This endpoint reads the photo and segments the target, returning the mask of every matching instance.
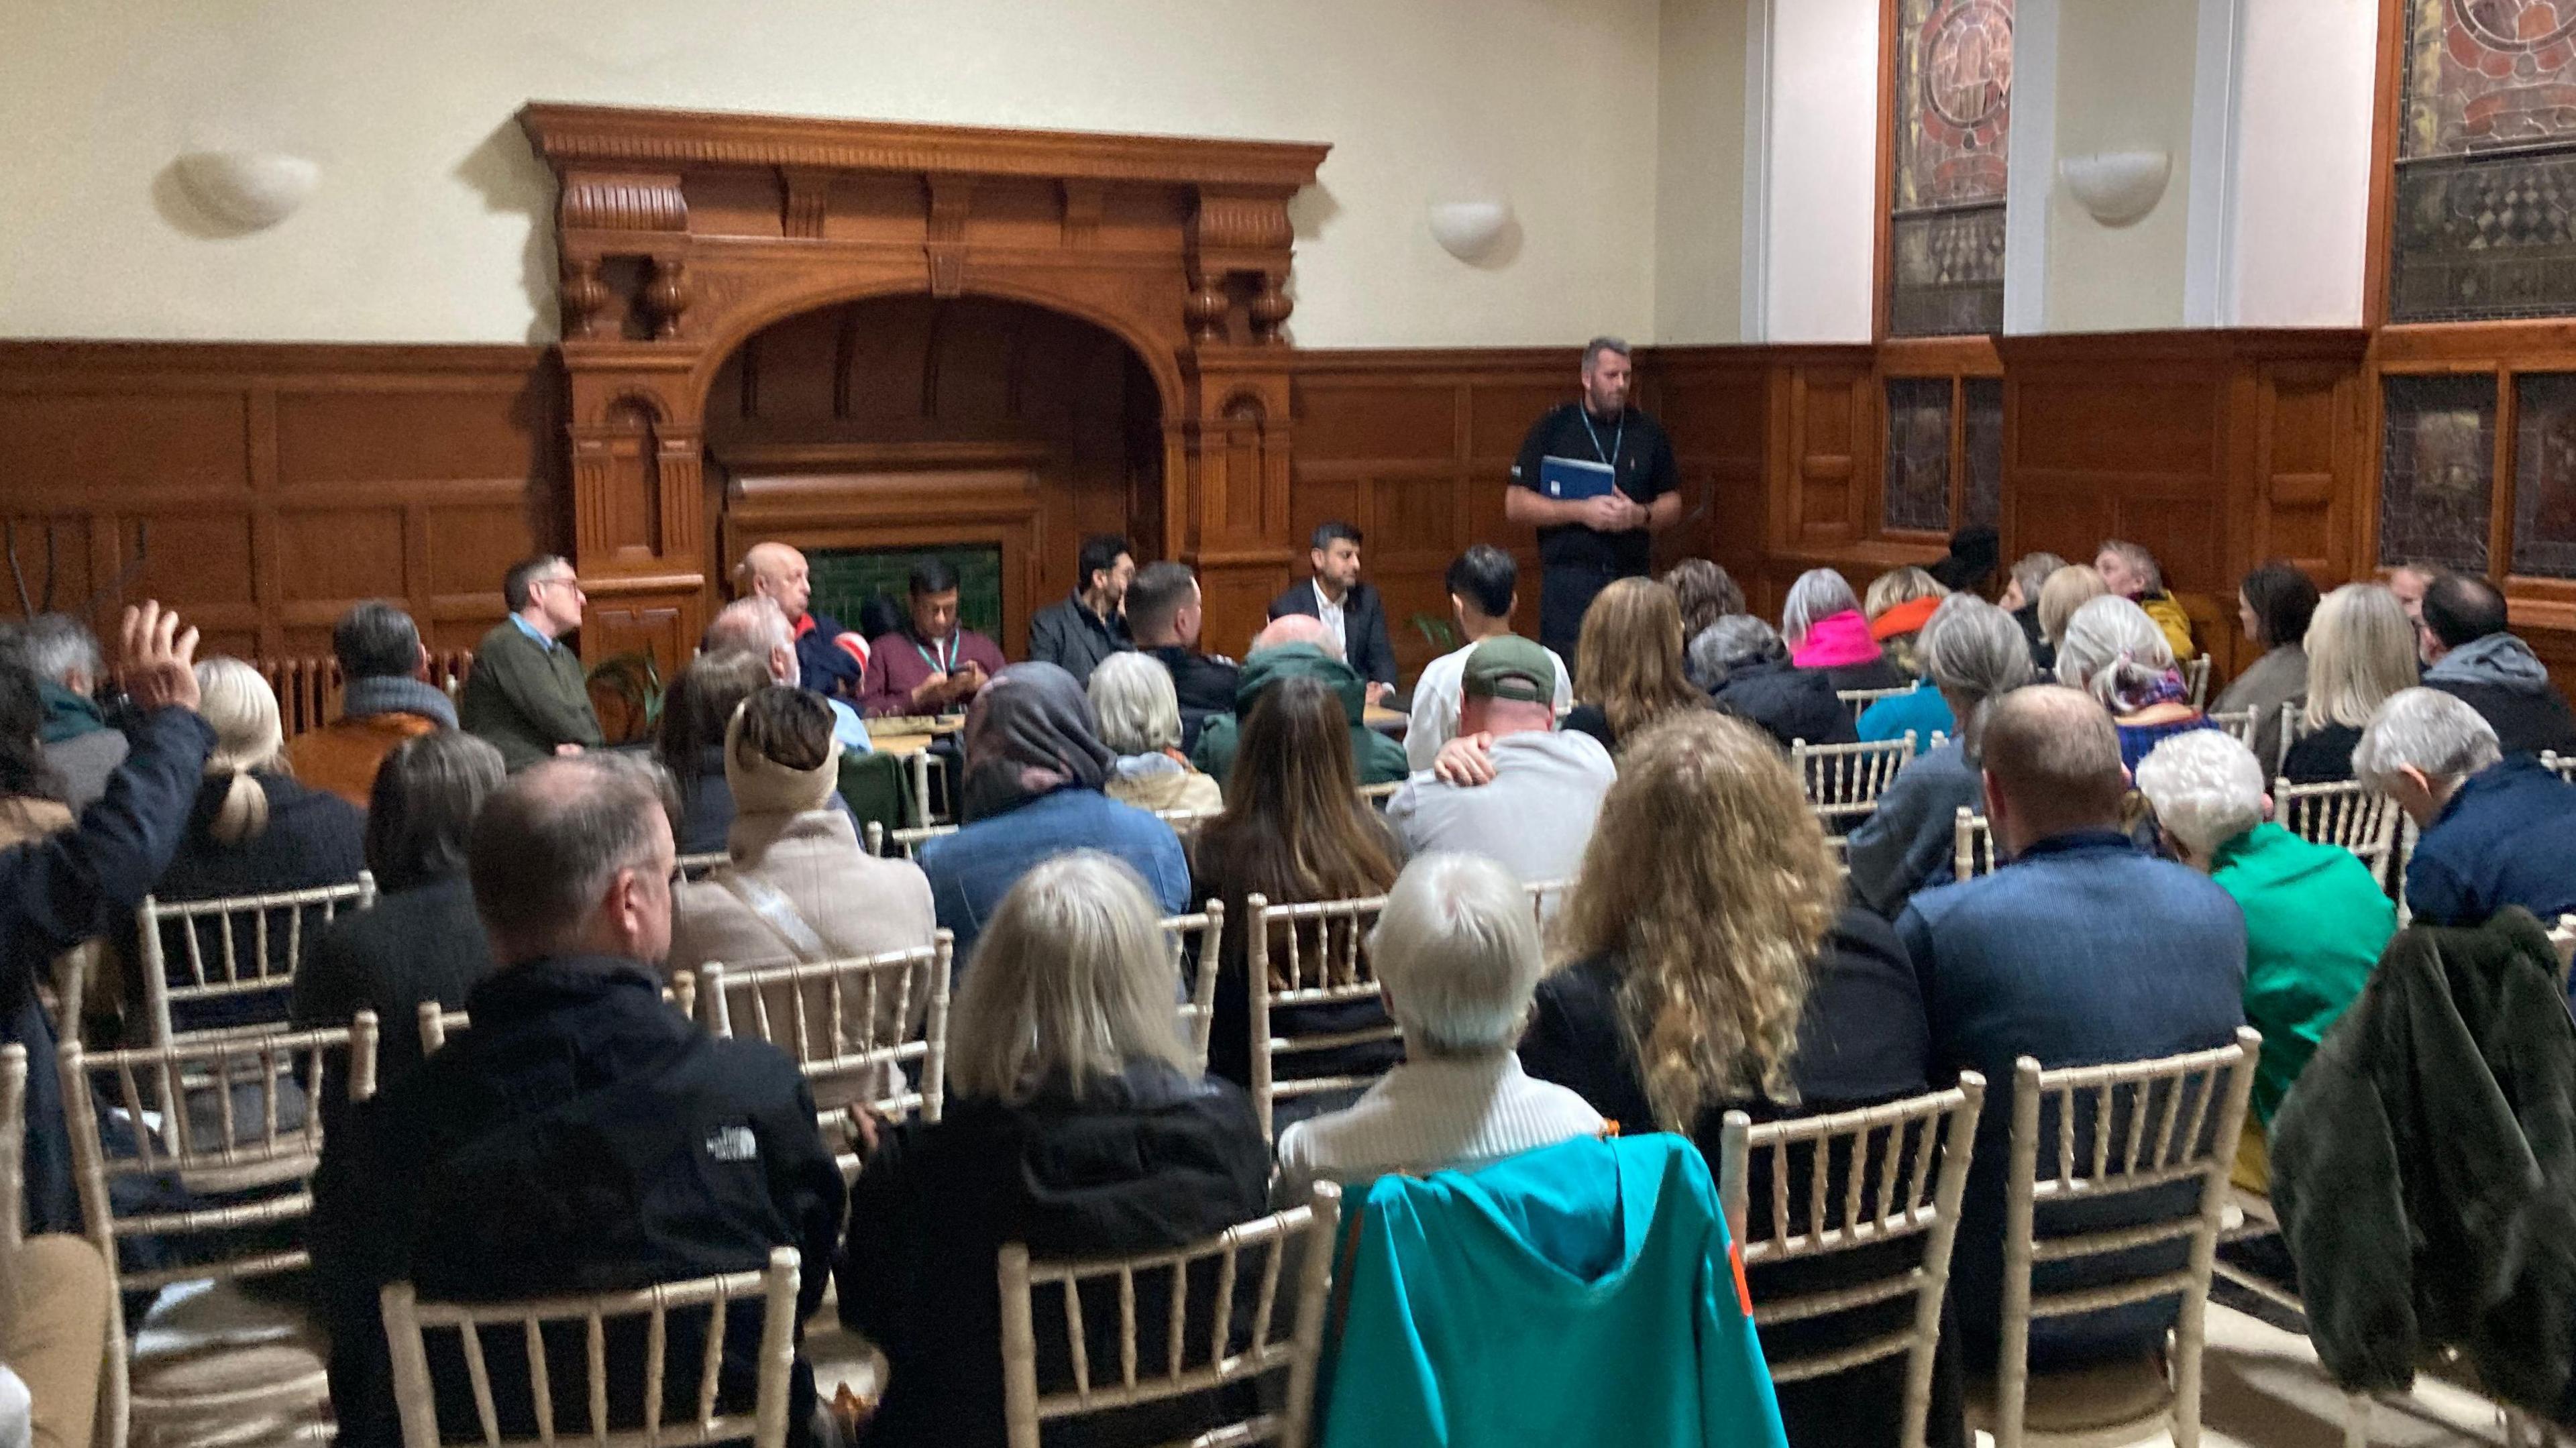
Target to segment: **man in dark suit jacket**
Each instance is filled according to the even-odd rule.
[[[1382,600],[1377,590],[1360,580],[1362,534],[1346,522],[1329,521],[1316,527],[1311,540],[1312,579],[1292,585],[1268,606],[1271,620],[1294,613],[1315,617],[1342,629],[1347,663],[1366,683],[1368,704],[1378,704],[1395,689],[1397,671]]]

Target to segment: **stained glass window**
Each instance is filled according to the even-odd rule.
[[[2464,376],[2391,376],[2385,380],[2380,522],[2380,561],[2391,566],[2421,560],[2483,575],[2489,566],[2497,396],[2494,376],[2483,374]]]
[[[1894,96],[1890,255],[1890,333],[1901,337],[1999,332],[2002,320],[2005,198],[2012,70],[2013,0],[1899,0],[1894,51]]]
[[[1886,529],[1946,532],[1950,530],[1951,426],[1952,380],[1945,378],[1893,378],[1886,380],[1887,426],[1882,524]]]
[[[1964,379],[1966,496],[1962,524],[2000,524],[2004,443],[2002,378],[1979,377]]]
[[[2576,4],[2569,0],[2408,0],[2403,109],[2394,181],[2390,317],[2399,322],[2512,318],[2576,314]]]
[[[2516,408],[2512,572],[2524,575],[2576,577],[2576,374],[2529,374],[2516,378]]]

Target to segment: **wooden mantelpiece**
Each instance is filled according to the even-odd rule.
[[[703,463],[706,391],[730,352],[760,328],[789,315],[856,298],[905,294],[998,296],[1058,310],[1104,327],[1135,350],[1161,402],[1163,536],[1202,572],[1211,632],[1228,638],[1249,629],[1296,554],[1289,534],[1288,199],[1313,181],[1327,146],[829,120],[535,103],[521,110],[520,124],[558,179],[559,286],[572,470],[574,557],[596,602],[583,647],[594,656],[644,647],[675,663],[686,658],[714,598],[716,549]]]

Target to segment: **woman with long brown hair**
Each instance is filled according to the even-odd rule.
[[[1706,707],[1708,697],[1688,678],[1684,655],[1686,642],[1679,598],[1671,586],[1641,577],[1616,580],[1601,592],[1584,615],[1576,655],[1576,708],[1562,721],[1565,728],[1589,733],[1609,749],[1670,713]]]
[[[1249,998],[1245,923],[1247,898],[1256,892],[1275,905],[1378,896],[1390,889],[1401,866],[1392,836],[1359,794],[1342,703],[1328,686],[1313,678],[1291,677],[1262,692],[1245,722],[1222,814],[1200,829],[1192,854],[1192,899],[1222,899],[1229,918],[1219,969],[1210,1070],[1240,1084],[1250,1082]],[[1400,1052],[1391,1044],[1301,1054],[1283,1062],[1282,1076],[1376,1073],[1393,1064]],[[1361,1030],[1386,1023],[1383,1010],[1373,1002],[1273,1013],[1276,1034]],[[1346,1100],[1320,1096],[1291,1099],[1278,1124],[1346,1104]]]
[[[1779,747],[1756,727],[1712,711],[1671,717],[1632,739],[1594,829],[1581,873],[1557,920],[1560,968],[1541,984],[1520,1056],[1530,1076],[1569,1087],[1627,1130],[1690,1134],[1714,1163],[1725,1111],[1741,1108],[1759,1120],[1830,1111],[1917,1094],[1925,1088],[1929,1038],[1919,990],[1902,944],[1886,921],[1845,904],[1823,833]],[[1894,1441],[1904,1380],[1902,1357],[1780,1390],[1781,1414],[1795,1448]],[[1894,1321],[1876,1316],[1886,1305],[1764,1332],[1776,1346],[1843,1343],[1902,1328],[1912,1305],[1900,1302]],[[1960,1442],[1955,1377],[1945,1377],[1935,1405],[1933,1442]],[[1755,1183],[1756,1228],[1768,1224],[1768,1181]]]

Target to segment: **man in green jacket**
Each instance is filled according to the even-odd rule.
[[[2262,1132],[2327,1033],[2365,987],[2395,927],[2394,905],[2368,867],[2344,848],[2304,840],[2264,818],[2262,768],[2245,745],[2221,731],[2205,730],[2170,737],[2139,763],[2135,784],[2153,807],[2168,848],[2230,894],[2244,914],[2247,938],[2245,1019],[2263,1035],[2249,1121],[2236,1166],[2237,1181],[2256,1191],[2269,1187]]]
[[[1223,784],[1228,777],[1240,737],[1240,722],[1263,690],[1286,677],[1314,677],[1328,684],[1344,704],[1360,784],[1394,783],[1406,778],[1410,768],[1402,744],[1365,726],[1366,684],[1339,656],[1340,641],[1311,616],[1291,614],[1273,621],[1256,637],[1241,672],[1234,713],[1211,716],[1203,725],[1193,755],[1194,766]]]
[[[513,772],[549,757],[602,747],[604,734],[587,693],[585,672],[575,651],[561,640],[581,625],[586,597],[568,560],[543,554],[514,566],[505,576],[502,592],[511,615],[481,638],[463,694],[459,714],[461,728],[496,745]]]

